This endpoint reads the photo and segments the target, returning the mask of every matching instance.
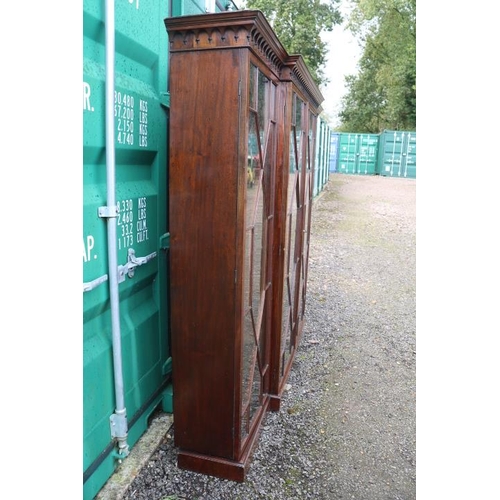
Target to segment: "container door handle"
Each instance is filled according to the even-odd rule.
[[[101,284],[108,280],[108,275],[106,274],[89,282],[84,282],[83,285],[83,292],[87,292],[92,290]]]
[[[128,252],[128,260],[127,264],[118,266],[118,283],[124,282],[127,274],[130,279],[134,276],[135,268],[144,264],[156,257],[157,253],[158,252],[154,252],[146,256],[142,257],[135,257],[135,250],[129,247]]]

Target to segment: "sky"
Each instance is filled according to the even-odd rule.
[[[331,32],[327,32],[322,35],[323,41],[327,42],[329,49],[327,60],[324,70],[325,75],[329,82],[327,86],[320,88],[325,99],[322,105],[324,112],[328,115],[331,120],[330,125],[334,127],[340,124],[336,116],[340,109],[340,102],[342,97],[346,92],[344,81],[344,76],[357,73],[357,64],[361,54],[361,50],[358,44],[349,31],[345,29],[345,22],[341,25],[335,26]]]

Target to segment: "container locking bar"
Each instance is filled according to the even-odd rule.
[[[128,260],[127,264],[118,266],[118,283],[122,283],[126,278],[126,274],[130,278],[134,277],[135,268],[148,262],[157,256],[157,252],[154,252],[146,256],[142,257],[135,257],[135,250],[129,247],[128,252]]]
[[[107,281],[108,279],[108,275],[106,274],[89,282],[84,282],[83,285],[83,292],[87,292],[92,290],[94,289],[101,284]]]

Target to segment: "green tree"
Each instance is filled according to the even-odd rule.
[[[280,41],[289,54],[301,54],[315,82],[319,86],[329,82],[323,71],[328,51],[327,44],[321,40],[321,33],[325,31],[331,31],[335,25],[341,24],[342,18],[337,6],[340,0],[246,0],[246,8],[260,10],[266,17]]]
[[[353,34],[363,46],[363,52],[358,65],[359,71],[357,75],[346,75],[347,93],[342,100],[342,109],[339,115],[341,122],[340,131],[351,131],[377,133],[384,129],[409,130],[416,130],[416,0],[352,0],[353,8],[348,25]]]

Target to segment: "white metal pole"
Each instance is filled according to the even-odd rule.
[[[115,148],[114,94],[115,90],[115,23],[114,0],[105,0],[105,17],[106,71],[106,162],[107,184],[107,223],[110,301],[112,332],[113,359],[115,394],[115,413],[110,417],[111,435],[116,438],[118,445],[118,453],[124,456],[128,455],[127,434],[128,430],[124,394],[121,342],[118,278],[118,267],[116,241],[117,237],[116,179]]]

